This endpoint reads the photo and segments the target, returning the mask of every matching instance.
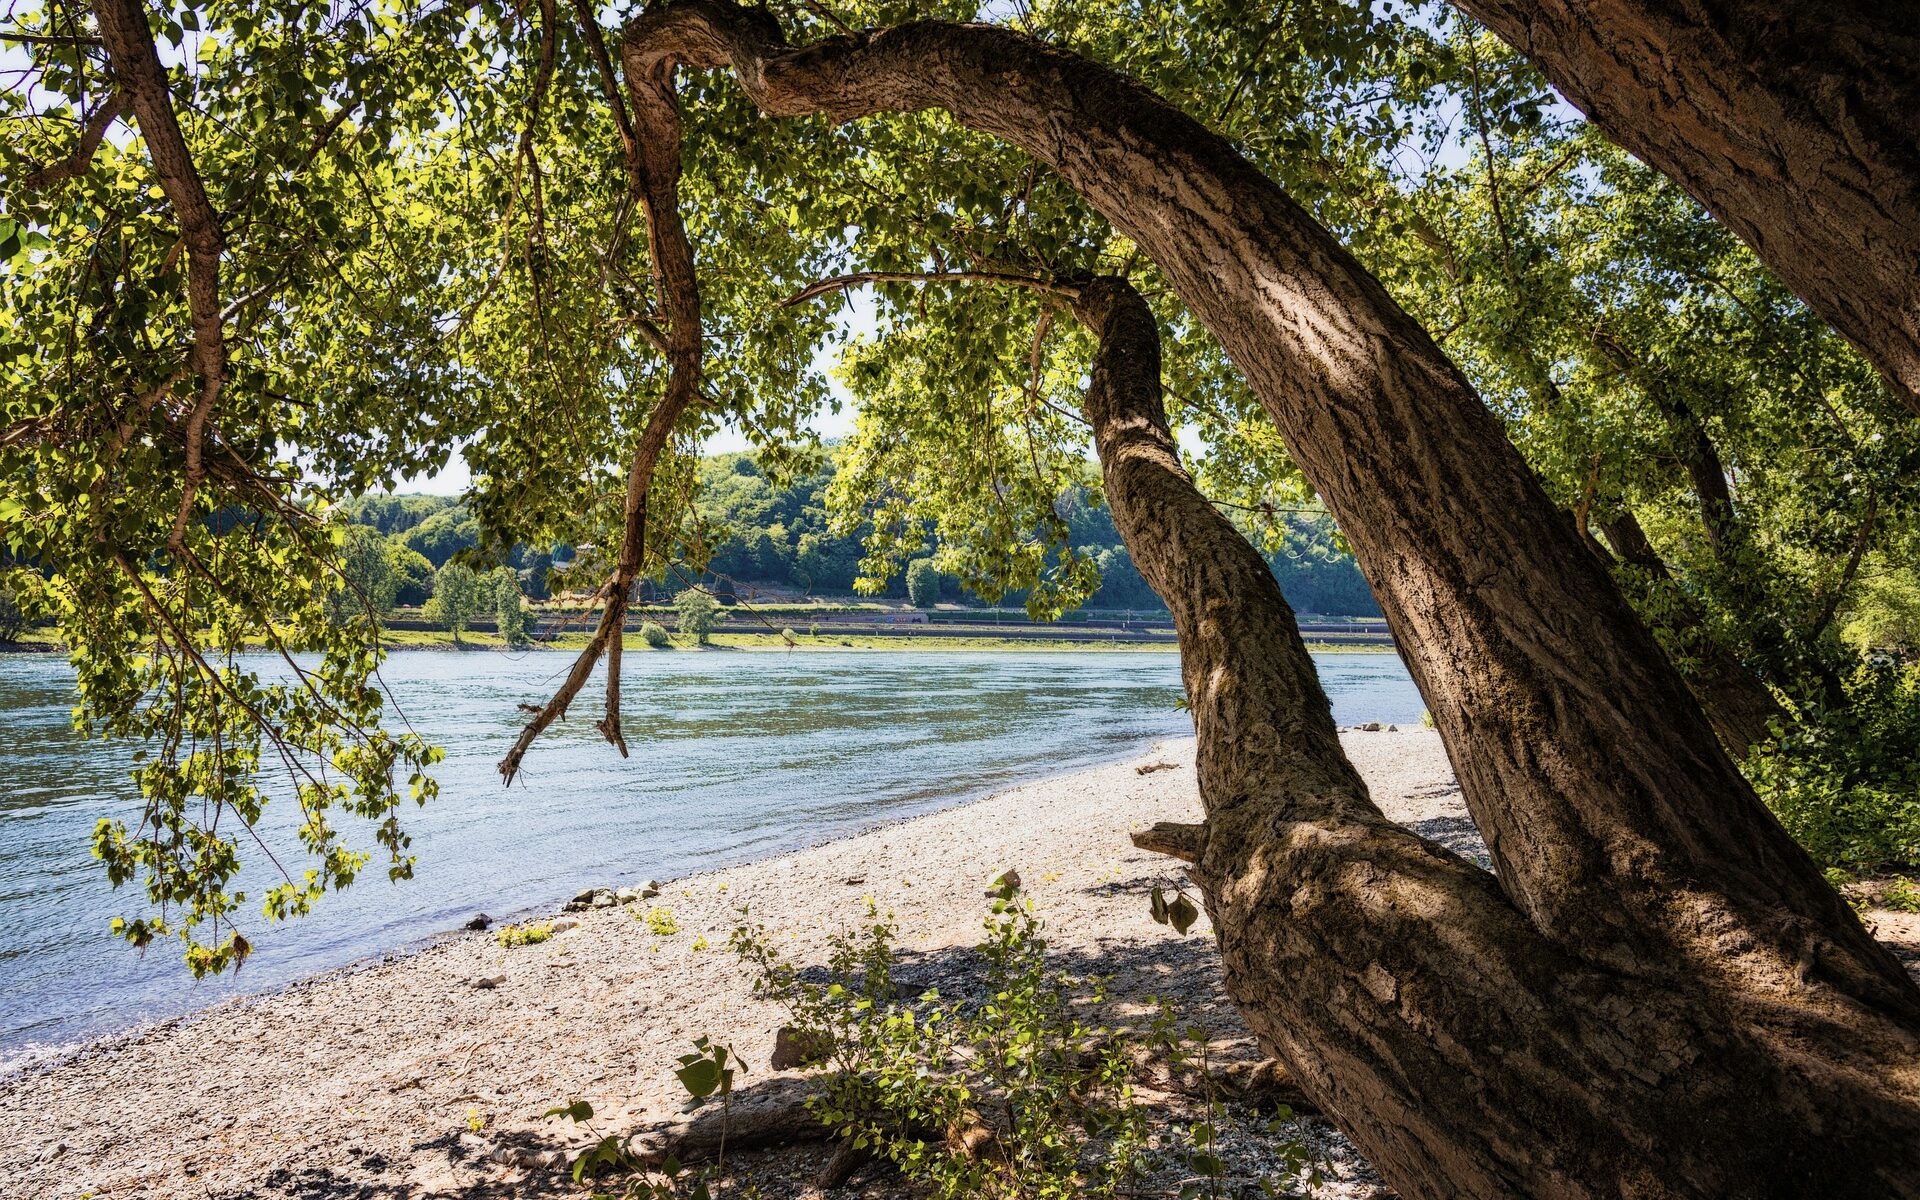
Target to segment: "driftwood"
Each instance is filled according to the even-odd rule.
[[[824,1093],[824,1079],[777,1078],[735,1094],[729,1106],[709,1102],[682,1121],[663,1122],[637,1134],[628,1150],[635,1166],[658,1167],[671,1157],[685,1163],[713,1160],[725,1152],[744,1152],[805,1141],[824,1141],[835,1138],[836,1129],[822,1122],[809,1106],[810,1100]],[[944,1143],[951,1152],[973,1158],[995,1158],[1001,1153],[997,1133],[977,1113],[969,1110],[964,1119],[946,1130],[929,1127],[912,1129],[913,1136]],[[815,1177],[814,1186],[823,1190],[842,1186],[873,1157],[870,1147],[855,1148],[851,1140],[841,1140]]]
[[[715,1102],[704,1105],[683,1121],[661,1123],[637,1134],[629,1151],[638,1166],[656,1167],[670,1157],[686,1163],[717,1158],[723,1147],[729,1152],[766,1148],[798,1141],[827,1139],[833,1133],[807,1106],[808,1099],[822,1092],[818,1080],[778,1078],[735,1093],[727,1106]]]

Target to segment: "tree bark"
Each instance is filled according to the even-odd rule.
[[[1259,1032],[1406,1195],[1781,1195],[1843,1180],[1874,1194],[1909,1194],[1919,1176],[1920,993],[1752,795],[1677,673],[1451,362],[1333,238],[1223,140],[1111,71],[999,28],[925,23],[790,48],[766,11],[707,0],[651,8],[626,30],[628,70],[663,60],[730,69],[765,112],[853,119],[883,111],[939,108],[1042,159],[1147,253],[1233,357],[1352,542],[1440,728],[1498,880],[1385,822],[1337,751],[1325,706],[1283,604],[1257,600],[1259,582],[1216,540],[1197,540],[1174,568],[1202,571],[1190,593],[1176,574],[1155,581],[1183,599],[1201,741],[1210,830],[1200,861],[1236,996]],[[1129,539],[1136,557],[1161,554],[1152,528]],[[1225,656],[1241,636],[1262,651],[1244,663]]]
[[[1455,4],[1535,62],[1559,91],[1621,145],[1680,184],[1747,243],[1768,266],[1880,369],[1906,404],[1920,413],[1920,115],[1920,7],[1895,0],[1455,0]]]
[[[1158,339],[1150,308],[1126,283],[1105,279],[1087,287],[1075,307],[1100,343],[1085,402],[1116,524],[1142,572],[1170,607],[1179,634],[1183,677],[1194,718],[1205,824],[1162,839],[1199,856],[1193,872],[1218,930],[1231,993],[1263,1042],[1405,1196],[1706,1197],[1920,1194],[1920,1104],[1912,1033],[1878,1015],[1839,1026],[1796,1020],[1763,996],[1729,995],[1682,971],[1615,972],[1574,958],[1523,919],[1484,871],[1383,818],[1341,750],[1326,700],[1292,615],[1259,555],[1195,488],[1182,468],[1161,407]]]

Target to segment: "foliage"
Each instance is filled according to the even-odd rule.
[[[434,579],[434,569],[432,563],[420,554],[393,540],[387,540],[384,548],[395,583],[395,604],[417,607],[423,606],[431,599]]]
[[[347,626],[357,624],[373,628],[389,613],[402,585],[387,546],[379,535],[368,527],[353,525],[340,528],[338,532],[342,545],[340,575],[327,594],[328,615],[336,625]]]
[[[765,927],[743,922],[729,943],[752,974],[756,992],[785,1006],[800,1045],[816,1047],[824,1088],[811,1106],[824,1123],[940,1195],[1050,1197],[1123,1194],[1153,1165],[1156,1124],[1168,1119],[1141,1104],[1130,1081],[1136,1060],[1156,1054],[1179,1065],[1210,1039],[1203,1030],[1180,1024],[1166,1005],[1150,1030],[1130,1030],[1088,1023],[1107,1000],[1103,981],[1067,975],[1049,963],[1041,920],[1009,887],[997,890],[978,951],[985,975],[978,1000],[945,1000],[935,990],[912,994],[896,981],[895,927],[868,901],[864,927],[832,938],[824,982],[804,977],[778,954]],[[1210,1097],[1204,1117],[1175,1133],[1186,1165],[1216,1187],[1229,1168],[1215,1153],[1227,1111]],[[1269,1186],[1317,1182],[1317,1171],[1298,1144],[1281,1137],[1276,1143],[1290,1173]]]
[[[669,909],[663,906],[652,906],[643,914],[637,911],[632,912],[635,918],[647,927],[648,931],[658,936],[672,936],[677,934],[680,930],[677,920]]]
[[[26,609],[15,590],[15,580],[0,575],[0,643],[13,643],[28,628],[29,620]]]
[[[177,3],[152,21],[184,144],[219,222],[220,372],[202,370],[182,214],[130,118],[110,106],[116,85],[88,5],[51,0],[8,13],[15,76],[0,97],[0,532],[9,562],[32,563],[77,664],[81,730],[143,742],[139,817],[97,841],[114,882],[140,881],[158,915],[122,926],[140,944],[163,932],[206,943],[200,968],[236,961],[230,882],[271,794],[298,811],[302,857],[264,908],[296,913],[365,864],[332,822],[343,811],[368,822],[396,877],[408,869],[398,803],[431,795],[429,746],[384,730],[368,617],[341,620],[342,573],[378,574],[324,519],[336,511],[385,538],[398,604],[425,602],[425,571],[460,562],[513,567],[538,597],[552,561],[526,548],[567,546],[561,586],[601,587],[621,531],[627,458],[663,389],[654,270],[594,47],[618,35],[558,5]],[[1851,684],[1869,651],[1903,654],[1920,431],[1853,352],[1682,193],[1591,133],[1518,55],[1436,4],[1358,5],[1345,0],[1034,0],[1017,5],[836,0],[833,16],[859,26],[919,17],[995,18],[1130,73],[1223,133],[1345,242],[1460,364],[1578,526],[1601,535],[1629,516],[1644,527],[1667,581],[1620,574],[1684,670],[1729,653],[1783,699],[1799,729],[1765,769],[1775,796],[1898,794],[1901,707]],[[1130,609],[1154,604],[1106,518],[1078,407],[1088,343],[1053,297],[981,287],[881,285],[852,339],[828,302],[780,303],[806,284],[843,271],[981,267],[1055,280],[1121,270],[1154,297],[1166,343],[1167,405],[1204,488],[1261,540],[1290,599],[1303,611],[1375,612],[1345,547],[1239,375],[1150,264],[1056,177],[1015,148],[928,111],[861,122],[765,121],[731,84],[688,75],[679,91],[687,144],[679,204],[698,252],[706,353],[699,404],[673,431],[648,504],[645,587],[710,574],[828,590],[892,591],[905,564],[932,553],[963,589],[1047,615],[1085,602]],[[833,339],[858,421],[830,462],[806,422],[832,401],[818,350]],[[475,481],[459,502],[382,494],[460,453]],[[697,442],[725,424],[748,432],[754,455],[700,463]],[[769,9],[796,39],[830,31],[817,5]]]
[[[437,569],[434,576],[433,594],[424,611],[425,618],[450,630],[456,643],[482,609],[484,597],[480,578],[466,564],[451,562]]]
[[[906,583],[909,600],[916,607],[933,608],[940,599],[940,573],[932,558],[920,558],[908,563],[906,575]]]
[[[677,627],[681,633],[692,635],[700,645],[709,644],[711,631],[726,618],[717,600],[702,588],[688,588],[675,595],[673,599]]]
[[[641,625],[639,632],[643,640],[648,646],[656,649],[665,648],[670,645],[670,638],[666,629],[657,622],[647,621]]]
[[[1843,639],[1863,655],[1882,651],[1908,660],[1920,658],[1920,576],[1911,568],[1896,568],[1882,562],[1873,564],[1865,573],[1860,592],[1851,604],[1842,633]]]
[[[1845,698],[1836,711],[1793,723],[1778,740],[1756,749],[1745,768],[1761,795],[1793,836],[1821,863],[1855,872],[1920,863],[1920,666],[1865,661],[1844,682]]]
[[[551,922],[541,922],[515,926],[511,925],[502,927],[496,934],[497,943],[503,948],[511,948],[545,942],[551,939],[554,931]]]

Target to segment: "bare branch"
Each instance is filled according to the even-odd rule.
[[[1204,851],[1208,832],[1204,824],[1158,822],[1146,830],[1132,832],[1129,836],[1135,846],[1148,852],[1166,855],[1191,863],[1197,862]]]
[[[30,190],[40,190],[77,177],[86,171],[112,123],[125,111],[126,103],[123,94],[115,91],[88,119],[77,147],[68,159],[41,169],[26,178],[23,185]]]

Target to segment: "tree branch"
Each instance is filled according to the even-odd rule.
[[[30,190],[40,190],[77,177],[86,171],[112,123],[125,111],[126,103],[123,93],[114,92],[88,119],[77,147],[68,159],[41,169],[28,176],[23,185]]]
[[[186,144],[143,6],[136,0],[94,0],[95,15],[116,82],[136,118],[163,191],[174,209],[189,258],[188,298],[195,339],[193,365],[203,384],[187,418],[186,479],[169,542],[176,550],[181,546],[198,487],[203,480],[206,430],[227,375],[220,302],[220,263],[224,248],[219,221]]]

